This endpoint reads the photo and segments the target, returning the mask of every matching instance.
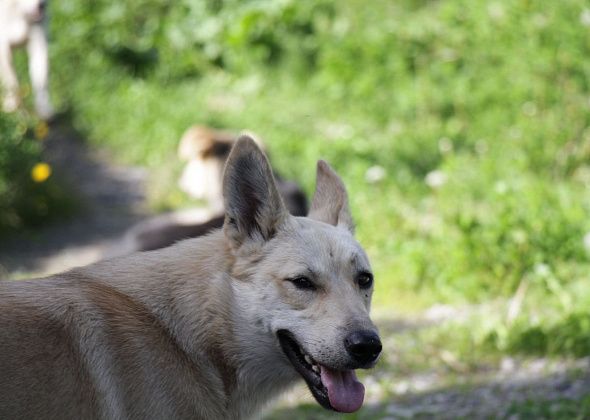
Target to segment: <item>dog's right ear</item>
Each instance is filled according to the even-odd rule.
[[[225,214],[224,231],[227,237],[238,246],[249,240],[261,242],[271,239],[288,215],[276,186],[270,165],[266,157],[252,138],[243,134],[237,141],[228,158],[223,176],[223,193],[225,208]]]

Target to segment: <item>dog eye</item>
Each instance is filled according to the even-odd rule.
[[[357,275],[357,282],[360,288],[363,289],[367,289],[371,287],[373,283],[373,277],[372,273],[364,272]]]
[[[295,287],[301,290],[309,290],[311,291],[316,290],[316,286],[314,285],[310,279],[304,276],[298,276],[300,277],[295,277],[287,280],[291,282],[291,283],[295,285]]]

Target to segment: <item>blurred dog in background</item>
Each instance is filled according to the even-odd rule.
[[[162,214],[143,221],[130,228],[123,238],[107,251],[105,257],[111,257],[136,252],[163,248],[183,239],[201,236],[223,225],[224,213],[222,186],[224,166],[231,150],[238,138],[235,134],[199,125],[195,125],[186,130],[179,143],[178,152],[179,159],[187,162],[179,182],[179,187],[192,198],[206,202],[204,206]],[[298,184],[284,179],[273,170],[278,190],[287,210],[294,216],[303,216],[307,214],[308,204],[306,195]],[[264,144],[257,136],[251,135],[258,146],[264,151]]]
[[[218,211],[223,211],[222,186],[222,180],[224,165],[237,138],[235,133],[218,130],[203,126],[195,125],[186,130],[179,143],[178,152],[179,159],[187,162],[179,182],[180,188],[194,199],[206,201],[209,208]],[[273,170],[278,187],[286,206],[290,213],[296,216],[304,216],[307,211],[307,200],[301,188],[293,182],[285,180]],[[268,154],[263,141],[256,135],[249,133],[259,147]]]
[[[0,0],[0,82],[2,90],[2,102],[3,110],[7,112],[15,111],[21,103],[18,80],[13,61],[13,49],[22,46],[26,46],[28,55],[28,66],[34,98],[35,110],[39,117],[46,120],[53,116],[53,110],[49,99],[48,82],[48,46],[46,28],[46,16],[47,0]]]

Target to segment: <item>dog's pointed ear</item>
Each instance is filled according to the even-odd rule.
[[[349,208],[347,191],[341,179],[331,167],[324,161],[320,160],[317,165],[317,172],[316,189],[312,201],[308,217],[320,221],[336,226],[340,226],[345,228],[354,234],[354,225]]]
[[[225,208],[225,215],[224,230],[227,237],[239,246],[247,240],[266,241],[272,238],[288,215],[276,186],[270,165],[266,157],[252,138],[243,134],[236,142],[228,158],[225,168],[223,180],[223,193]]]

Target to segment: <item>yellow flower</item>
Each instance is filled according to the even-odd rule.
[[[46,137],[48,133],[49,129],[48,125],[43,120],[36,125],[35,130],[35,137],[39,140],[44,140]]]
[[[52,170],[49,164],[42,162],[36,164],[31,171],[31,176],[34,181],[40,183],[46,181],[52,173]]]

